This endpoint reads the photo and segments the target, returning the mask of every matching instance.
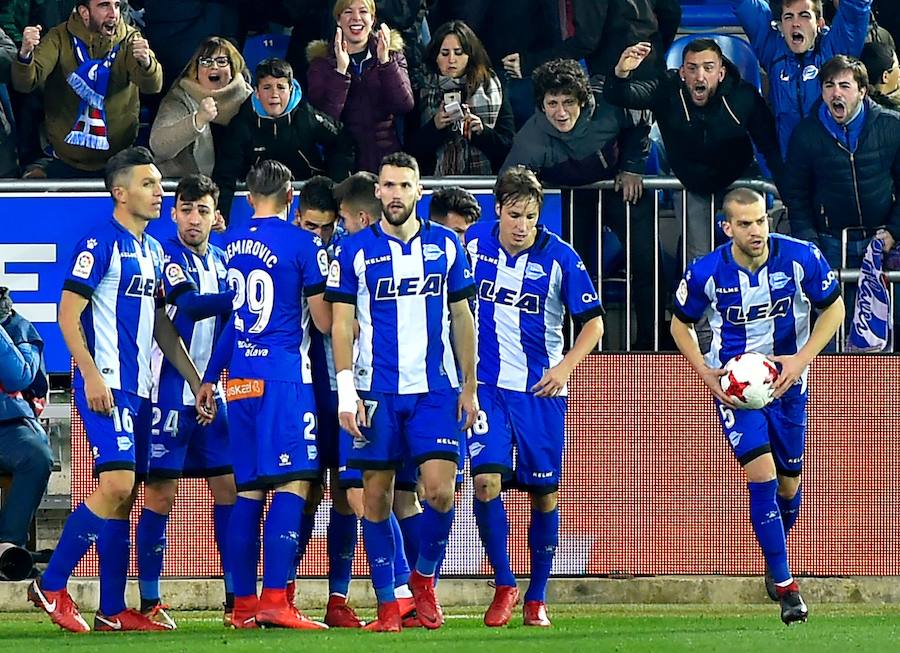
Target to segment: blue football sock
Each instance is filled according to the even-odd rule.
[[[105,528],[107,521],[93,513],[83,502],[72,513],[66,521],[57,545],[48,565],[41,577],[40,583],[42,588],[48,591],[59,591],[66,587],[69,577],[81,559],[92,545],[99,539],[99,535]]]
[[[298,565],[302,560],[305,554],[313,533],[315,525],[315,513],[306,515],[305,511],[302,515],[300,525],[297,555]]]
[[[292,571],[296,569],[296,560],[299,537],[298,524],[303,528],[303,521],[312,521],[312,517],[303,514],[306,501],[302,498],[289,492],[275,492],[264,525],[263,585],[264,589],[285,589]]]
[[[351,579],[352,567],[357,542],[358,520],[355,514],[345,515],[341,514],[332,507],[330,513],[327,537],[327,547],[329,562],[329,594],[339,594],[343,596],[347,596]]]
[[[410,569],[403,545],[398,547],[397,542],[403,540],[403,534],[398,519],[392,511],[389,517],[395,544],[395,552],[393,565],[394,571],[394,586],[397,587],[407,584],[410,573]]]
[[[402,533],[404,553],[408,564],[412,565],[418,558],[421,541],[421,531],[422,513],[415,513],[417,514],[401,519],[397,519]]]
[[[421,520],[421,544],[415,568],[418,573],[424,576],[434,576],[438,561],[442,556],[447,544],[455,512],[453,506],[447,513],[441,513],[433,509],[430,505],[426,505]]]
[[[160,599],[160,578],[162,570],[164,554],[166,547],[166,527],[169,516],[159,514],[145,507],[141,512],[136,531],[139,589],[142,602],[150,602]]]
[[[511,569],[508,547],[508,540],[509,526],[507,514],[502,498],[500,496],[486,502],[474,499],[474,513],[479,534],[485,549],[489,561],[495,573],[495,585],[500,586],[516,586],[516,581]]]
[[[776,493],[776,499],[781,515],[785,536],[786,537],[797,520],[802,500],[802,486],[798,486],[797,492],[792,499],[786,499]]]
[[[372,522],[367,519],[363,518],[362,523],[363,536],[374,590],[379,603],[395,601],[394,590],[395,586],[393,567],[395,543],[390,521]]]
[[[559,508],[549,512],[543,512],[532,510],[528,536],[531,558],[531,576],[528,588],[525,595],[525,601],[545,601],[547,584],[551,573],[553,559],[557,548],[559,536]]]
[[[750,518],[756,537],[765,557],[770,574],[776,583],[781,583],[791,579],[791,574],[788,566],[784,528],[776,499],[777,481],[773,480],[762,483],[747,483],[750,496]]]
[[[117,614],[126,609],[125,598],[125,592],[129,562],[130,544],[130,524],[128,519],[110,519],[100,537],[97,544],[99,563],[100,597],[99,606],[101,613],[108,616]]]
[[[235,597],[256,596],[257,574],[260,545],[260,521],[264,505],[264,501],[238,496],[232,511],[228,531],[228,549],[230,554]]]
[[[231,567],[231,559],[228,547],[228,525],[234,504],[215,504],[213,509],[214,533],[223,572],[223,579],[226,595],[234,593]]]

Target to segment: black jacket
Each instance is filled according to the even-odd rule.
[[[226,135],[216,145],[216,160],[213,177],[221,190],[219,208],[227,219],[237,181],[244,180],[251,167],[262,160],[273,159],[285,164],[291,171],[295,181],[305,180],[315,175],[324,174],[336,181],[344,180],[352,171],[355,159],[354,139],[341,125],[326,114],[318,111],[305,101],[300,101],[294,109],[277,118],[261,117],[252,106],[253,95],[249,97],[230,124]]]
[[[687,190],[699,193],[714,193],[725,188],[746,172],[754,158],[753,143],[763,155],[777,182],[782,178],[783,164],[778,144],[774,118],[764,100],[754,86],[742,80],[735,66],[725,58],[726,76],[704,107],[694,104],[678,70],[669,70],[663,76],[644,81],[618,78],[613,72],[605,81],[604,96],[611,104],[634,109],[651,109],[656,118],[672,170]]]
[[[896,200],[898,182],[900,178],[900,114],[883,108],[866,98],[866,115],[855,154],[851,154],[825,127],[818,115],[818,104],[811,115],[802,120],[794,132],[789,146],[783,197],[789,209],[792,236],[818,243],[818,235],[824,233],[840,239],[843,228],[861,226],[867,230],[866,236],[871,236],[878,227],[885,226],[895,239],[900,241],[900,206]]]

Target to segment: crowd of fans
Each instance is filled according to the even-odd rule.
[[[796,235],[819,243],[832,266],[844,264],[841,241],[849,236],[849,266],[858,266],[866,243],[877,233],[889,248],[900,236],[900,209],[895,200],[900,161],[900,71],[883,0],[729,0],[768,81],[762,90],[744,80],[715,40],[699,38],[685,48],[681,68],[666,71],[666,58],[682,19],[679,0],[336,0],[220,1],[10,0],[0,12],[0,79],[9,92],[0,94],[0,177],[99,178],[109,157],[136,142],[149,144],[166,176],[208,173],[223,190],[221,208],[226,220],[233,190],[256,161],[269,158],[284,162],[300,182],[322,173],[339,182],[355,171],[374,171],[384,155],[404,149],[418,158],[424,176],[491,175],[521,163],[535,171],[544,183],[572,186],[614,179],[615,191],[603,192],[603,219],[625,243],[625,223],[630,218],[632,270],[638,319],[637,349],[651,348],[654,305],[652,219],[654,194],[642,192],[654,122],[667,163],[687,190],[675,207],[687,213],[687,256],[708,251],[716,239],[712,216],[727,188],[738,177],[771,175],[788,207]],[[249,71],[241,53],[247,33],[271,31],[273,23],[291,36],[284,59],[266,59]],[[573,237],[595,273],[596,220],[597,197],[572,195],[578,225]]]

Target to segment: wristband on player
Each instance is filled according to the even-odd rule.
[[[352,370],[347,369],[337,372],[336,379],[338,397],[338,412],[356,414],[357,412],[357,403],[360,399],[356,390]]]

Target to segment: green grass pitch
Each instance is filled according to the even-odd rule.
[[[900,606],[838,605],[811,605],[811,621],[786,628],[780,621],[776,604],[766,605],[674,606],[551,606],[550,613],[554,623],[551,629],[523,628],[518,612],[509,628],[488,629],[481,624],[481,614],[469,609],[448,610],[447,624],[436,633],[415,628],[393,635],[338,630],[311,633],[281,630],[249,631],[229,631],[221,625],[221,613],[203,612],[174,613],[180,628],[174,633],[95,633],[75,635],[60,631],[38,612],[0,614],[0,641],[3,651],[37,653],[92,651],[164,651],[168,653],[226,653],[302,650],[306,653],[331,651],[376,653],[421,652],[478,652],[521,653],[545,651],[556,653],[698,652],[759,653],[774,651],[825,653],[900,651]]]

